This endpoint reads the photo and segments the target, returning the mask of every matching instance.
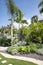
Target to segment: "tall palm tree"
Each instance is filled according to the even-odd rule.
[[[20,10],[18,11],[19,15],[16,19],[16,20],[19,24],[19,29],[20,27],[20,23],[21,25],[25,24],[23,23],[28,24],[26,20],[23,20],[24,15]]]
[[[41,0],[41,1],[38,6],[39,7],[41,7],[40,11],[39,9],[40,13],[43,13],[43,0]]]
[[[19,15],[16,19],[17,23],[19,23],[19,27],[20,29],[20,25],[22,20],[24,16],[24,15],[20,10],[18,11]]]
[[[18,10],[19,10],[17,6],[15,4],[13,0],[6,0],[6,4],[8,9],[8,11],[10,15],[11,27],[11,46],[13,46],[13,23],[16,18],[18,15]]]
[[[38,20],[38,16],[36,15],[31,18],[31,23],[39,21]]]

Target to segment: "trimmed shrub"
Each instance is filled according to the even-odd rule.
[[[13,54],[13,55],[18,53],[18,51],[16,47],[12,47],[12,46],[8,48],[7,51],[8,53]]]

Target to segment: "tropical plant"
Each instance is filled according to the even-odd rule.
[[[8,48],[7,51],[8,53],[13,54],[13,55],[18,53],[18,51],[17,47],[14,47],[12,46]]]
[[[36,15],[31,18],[31,23],[39,21],[38,20],[38,16]]]
[[[23,20],[24,15],[19,9],[19,15],[16,19],[16,20],[19,24],[19,29],[20,27],[20,23],[22,26],[25,22],[26,25],[27,23],[28,25],[27,20]]]
[[[19,15],[16,19],[16,20],[19,24],[19,29],[20,27],[20,25],[22,20],[24,16],[24,15],[19,9],[19,13],[18,11]]]
[[[13,47],[13,23],[16,19],[18,16],[19,9],[18,8],[15,4],[13,0],[7,0],[6,3],[8,10],[8,11],[10,15],[10,19],[9,19],[11,22],[11,44]]]
[[[10,46],[11,44],[11,39],[8,39],[8,38],[4,36],[0,38],[0,46]]]
[[[43,0],[41,0],[41,1],[38,6],[39,7],[41,7],[40,11],[39,9],[40,13],[43,13]]]
[[[21,23],[23,27],[23,24],[28,24],[27,20],[22,20]]]
[[[29,36],[30,41],[38,43],[42,43],[43,42],[42,38],[43,40],[43,27],[42,23],[38,22],[36,23],[31,24],[30,29],[31,32]],[[42,31],[42,32],[41,33],[41,31]]]
[[[20,28],[19,30],[21,31],[19,31],[20,37],[19,35],[20,39],[21,40],[25,40],[27,45],[30,43],[28,42],[39,43],[43,43],[43,24],[39,22],[35,22],[30,25],[31,26],[25,27],[25,26]]]

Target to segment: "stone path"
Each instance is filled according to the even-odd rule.
[[[39,65],[43,65],[43,61],[34,59],[35,58],[31,58],[19,56],[13,56],[9,54],[0,52],[0,54],[7,58],[11,58],[16,59],[28,61],[35,63]]]
[[[8,47],[0,47],[0,52],[6,52],[6,51]]]

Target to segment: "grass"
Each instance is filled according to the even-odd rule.
[[[38,64],[34,64],[34,63],[21,60],[13,59],[3,57],[0,53],[0,58],[3,58],[1,59],[0,59],[0,65],[6,65],[10,64],[15,65],[36,65]],[[1,62],[2,61],[4,60],[8,61],[7,62],[3,64]]]

